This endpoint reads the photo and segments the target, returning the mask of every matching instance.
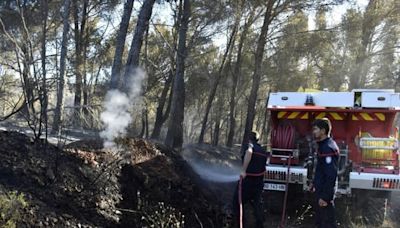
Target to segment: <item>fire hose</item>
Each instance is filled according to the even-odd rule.
[[[240,228],[243,228],[243,212],[242,195],[242,186],[243,178],[244,177],[240,176],[239,184],[238,189],[239,187],[238,191],[239,203],[239,220]]]
[[[285,219],[286,213],[287,201],[289,186],[290,175],[291,157],[293,156],[289,155],[288,162],[288,166],[286,178],[286,183],[284,199],[282,215],[280,225],[279,227],[282,228],[286,227],[285,226]]]

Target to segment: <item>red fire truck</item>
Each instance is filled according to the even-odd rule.
[[[290,207],[291,198],[299,196],[299,192],[307,192],[309,184],[313,178],[316,161],[316,147],[312,135],[311,125],[314,120],[322,118],[329,118],[332,124],[332,131],[331,135],[338,144],[340,151],[337,185],[337,196],[345,199],[356,210],[352,210],[352,218],[368,221],[378,224],[383,222],[386,205],[391,196],[392,192],[400,190],[398,139],[398,130],[395,125],[396,115],[400,110],[400,94],[390,90],[366,90],[361,89],[348,92],[284,92],[270,93],[267,104],[267,108],[270,113],[270,145],[268,149],[271,153],[270,159],[265,177],[264,191],[274,193],[289,191],[288,207]],[[373,198],[378,200],[379,208],[372,219],[367,216],[372,202],[377,206],[377,201],[367,200]],[[274,201],[274,196],[269,198]]]

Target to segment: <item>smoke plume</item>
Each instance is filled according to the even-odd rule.
[[[127,92],[123,92],[117,89],[109,90],[106,95],[103,105],[105,109],[101,114],[100,117],[104,127],[104,130],[100,133],[100,137],[104,140],[104,148],[110,148],[115,147],[114,139],[118,137],[122,137],[126,135],[127,128],[132,121],[132,117],[130,112],[133,107],[139,105],[141,98],[142,83],[146,75],[144,71],[138,68],[137,67],[134,74],[129,78],[127,87]]]

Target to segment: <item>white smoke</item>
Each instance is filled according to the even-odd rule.
[[[105,110],[101,113],[100,118],[104,126],[104,130],[100,132],[100,136],[104,141],[104,148],[110,148],[115,147],[114,139],[118,137],[122,137],[126,135],[127,128],[132,121],[132,116],[130,111],[134,106],[139,104],[141,100],[142,83],[146,75],[144,71],[138,68],[137,68],[129,79],[127,87],[127,93],[115,89],[107,92],[105,99],[103,103]]]

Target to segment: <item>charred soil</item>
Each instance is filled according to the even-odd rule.
[[[61,149],[44,141],[35,141],[26,135],[15,132],[0,131],[0,193],[5,194],[12,191],[23,193],[28,205],[22,212],[17,227],[145,227],[154,224],[158,227],[173,227],[180,224],[186,227],[221,227],[222,205],[218,203],[214,195],[204,189],[198,187],[195,183],[199,178],[177,152],[158,144],[139,139],[132,139],[126,138],[117,140],[118,148],[110,149],[103,149],[101,140],[85,140],[72,143]]]

